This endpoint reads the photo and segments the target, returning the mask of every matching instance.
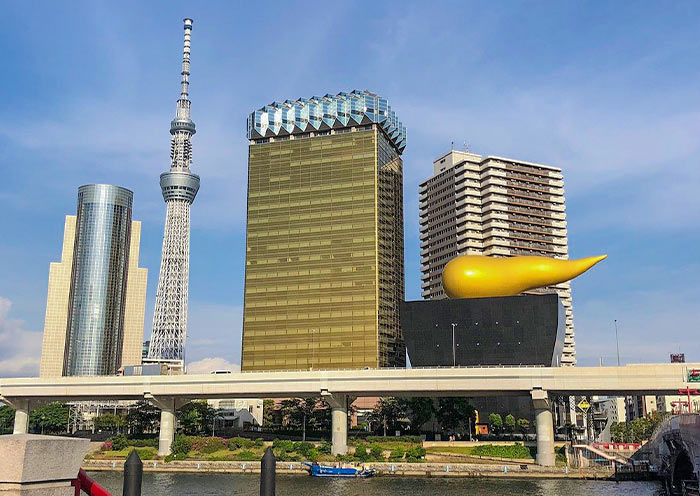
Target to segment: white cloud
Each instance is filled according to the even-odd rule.
[[[216,370],[228,370],[234,372],[241,370],[239,364],[233,364],[221,357],[209,357],[187,364],[187,374],[208,374]]]
[[[25,323],[21,320],[9,317],[12,304],[9,299],[0,296],[0,377],[38,376],[41,350],[42,332],[24,330]]]

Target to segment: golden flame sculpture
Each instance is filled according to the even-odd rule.
[[[604,255],[574,260],[564,260],[535,256],[523,256],[498,258],[483,256],[463,255],[450,260],[442,270],[442,282],[445,292],[449,298],[472,298],[506,296],[513,296],[528,290],[564,282],[576,277],[608,256]]]

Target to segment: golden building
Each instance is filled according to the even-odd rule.
[[[56,377],[64,375],[93,375],[114,374],[121,366],[141,364],[147,273],[147,269],[138,267],[141,222],[131,220],[131,191],[107,185],[87,185],[79,190],[79,216],[66,216],[61,262],[51,263],[40,369],[40,377]]]
[[[404,297],[402,177],[401,153],[405,145],[405,131],[384,99],[368,92],[355,92],[273,104],[253,113],[249,119],[249,170],[246,265],[242,357],[242,370],[328,369],[405,366],[405,351],[399,323],[399,306]]]

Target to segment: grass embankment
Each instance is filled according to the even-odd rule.
[[[487,444],[472,446],[457,447],[453,446],[437,447],[433,447],[427,448],[427,452],[432,455],[442,456],[457,455],[465,458],[461,461],[476,461],[482,459],[492,460],[494,459],[515,460],[528,462],[534,462],[536,455],[536,447],[526,447],[519,443],[515,443],[511,445],[495,445]],[[556,450],[556,466],[566,466],[565,446]]]
[[[348,454],[335,456],[331,454],[331,444],[326,441],[320,443],[300,442],[277,440],[271,443],[265,443],[262,439],[252,440],[238,437],[229,439],[210,437],[177,436],[172,446],[172,454],[166,457],[164,461],[179,460],[226,461],[260,461],[267,447],[271,445],[277,461],[306,461],[331,462],[335,461],[354,462],[382,462],[389,461],[419,463],[424,462],[426,453],[420,443],[411,438],[399,441],[394,438],[368,438],[368,440],[353,440]],[[157,439],[131,440],[118,436],[103,444],[100,450],[90,455],[91,459],[125,459],[134,448],[143,460],[157,459]]]
[[[121,450],[100,450],[87,456],[86,459],[124,459],[128,457],[132,450],[136,450],[141,460],[151,460],[157,458],[157,449],[150,447],[138,447],[130,446]]]
[[[508,458],[509,459],[533,459],[535,455],[534,448],[533,450],[518,443],[514,443],[516,444],[503,446],[499,445],[493,445],[487,444],[483,445],[459,447],[450,446],[442,447],[432,447],[426,449],[430,453],[447,453],[478,457]]]

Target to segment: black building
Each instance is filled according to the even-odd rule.
[[[565,328],[564,308],[555,294],[486,298],[429,300],[404,302],[401,313],[402,330],[411,364],[415,367],[454,366],[526,365],[559,366],[561,357]]]
[[[507,365],[560,366],[565,332],[565,311],[557,294],[541,294],[488,298],[428,300],[404,302],[401,312],[402,331],[412,367],[459,366],[490,366]],[[474,397],[469,401],[479,411],[481,420],[485,421],[490,413],[509,414],[534,421],[534,412],[531,399],[525,396]]]

